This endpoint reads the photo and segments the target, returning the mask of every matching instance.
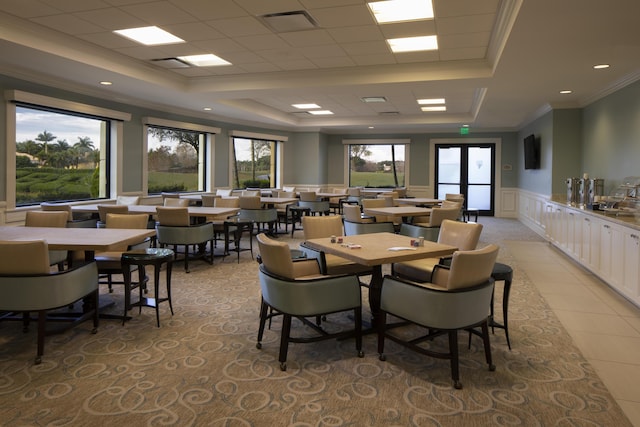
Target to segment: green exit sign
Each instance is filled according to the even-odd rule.
[[[469,134],[469,128],[467,127],[461,127],[460,129],[460,133],[461,135],[465,135]]]

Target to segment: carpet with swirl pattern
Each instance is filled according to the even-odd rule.
[[[154,309],[133,310],[133,318],[124,325],[114,320],[102,320],[97,334],[92,335],[89,322],[59,335],[47,337],[42,364],[34,366],[35,344],[35,325],[25,334],[19,322],[0,322],[0,424],[4,426],[46,425],[67,426],[284,426],[595,426],[630,426],[618,405],[525,274],[521,272],[503,244],[498,260],[513,266],[515,274],[510,301],[510,333],[513,350],[509,351],[502,330],[491,336],[495,372],[487,371],[481,341],[476,337],[468,349],[466,335],[461,334],[460,345],[462,391],[452,388],[449,362],[420,355],[388,341],[385,363],[377,359],[375,335],[367,335],[364,340],[365,357],[358,359],[353,340],[290,345],[287,371],[281,372],[277,363],[280,321],[275,319],[259,350],[255,347],[260,297],[256,262],[244,251],[238,264],[234,256],[215,260],[214,266],[195,261],[188,275],[178,263],[173,273],[173,317],[165,303],[161,308],[161,327],[156,327]],[[511,239],[540,240],[515,220],[481,219],[485,226],[481,242],[499,242]],[[347,315],[330,315],[324,325],[333,330],[348,329],[352,322]],[[114,300],[113,313],[120,313],[122,296],[117,289],[112,295],[103,291],[101,301]],[[302,324],[293,322],[294,333],[308,333]],[[430,344],[437,347],[447,346],[444,337]],[[363,291],[365,318],[369,317],[366,292]],[[299,239],[280,238],[295,246]]]

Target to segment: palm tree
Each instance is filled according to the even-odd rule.
[[[37,141],[41,141],[43,143],[45,156],[48,154],[48,148],[47,144],[52,141],[56,139],[57,137],[51,133],[45,130],[44,131],[44,132],[39,134],[36,138]]]
[[[78,141],[73,146],[77,151],[80,157],[84,159],[88,158],[95,149],[93,141],[88,137],[78,137]]]

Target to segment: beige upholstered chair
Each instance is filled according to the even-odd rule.
[[[375,217],[364,215],[359,204],[347,205],[343,205],[343,218],[348,221],[355,222],[375,222]]]
[[[116,204],[121,205],[138,205],[140,202],[140,197],[138,196],[117,196],[116,199]]]
[[[449,208],[447,207],[434,207],[430,215],[426,217],[414,217],[413,222],[414,225],[418,225],[424,227],[428,227],[436,229],[435,232],[435,236],[437,236],[438,232],[437,228],[439,228],[443,220],[447,219],[452,220],[458,220],[460,213],[460,208],[456,207]]]
[[[437,242],[453,246],[461,250],[471,250],[476,249],[483,226],[478,223],[466,223],[450,220],[444,220],[441,225]],[[393,274],[411,280],[419,282],[430,282],[434,266],[442,262],[442,258],[424,258],[415,260],[396,263],[392,265]]]
[[[48,227],[65,228],[67,223],[68,217],[67,212],[61,211],[27,211],[25,218],[25,226],[30,227]],[[49,250],[49,259],[50,265],[56,265],[59,271],[64,270],[64,265],[68,258],[68,251],[64,250]]]
[[[489,245],[484,248],[470,251],[458,251],[453,254],[450,266],[436,266],[431,283],[420,284],[388,276],[384,277],[381,293],[381,314],[378,324],[378,351],[380,360],[385,360],[384,350],[385,338],[390,339],[420,353],[434,357],[449,359],[454,387],[458,389],[463,388],[459,378],[458,345],[457,334],[459,329],[469,329],[481,326],[486,361],[490,371],[496,370],[492,361],[488,327],[488,316],[490,311],[494,282],[491,276],[498,252],[497,245]],[[426,329],[427,335],[405,332],[394,334],[386,329],[386,317],[387,313]],[[423,347],[418,344],[448,334],[449,352],[439,352],[435,346]]]
[[[394,206],[398,206],[398,203],[394,200],[399,198],[399,193],[396,191],[393,191],[389,192],[384,192],[377,195],[377,198],[380,198],[385,200],[386,204],[386,206],[390,207]]]
[[[282,191],[295,193],[296,191],[296,187],[294,186],[283,186],[282,189]]]
[[[330,205],[328,201],[319,200],[315,191],[307,191],[299,193],[300,199],[297,205],[303,208],[310,208],[310,214],[313,215],[320,214],[329,215],[330,211]]]
[[[216,191],[216,195],[222,197],[228,197],[232,196],[233,189],[217,189]]]
[[[285,233],[288,223],[291,219],[291,214],[288,208],[297,204],[297,200],[293,202],[283,203],[274,204],[274,208],[276,209],[278,218],[278,226],[283,222],[285,223]],[[282,198],[296,198],[295,192],[279,191],[275,193],[275,197]]]
[[[40,206],[42,211],[62,211],[67,212],[68,216],[67,224],[67,228],[95,228],[97,223],[97,219],[90,218],[90,214],[78,214],[78,217],[75,216],[70,205],[62,203],[52,203],[44,202],[40,204]]]
[[[174,207],[188,207],[190,202],[189,199],[183,198],[165,198],[163,202],[163,206]]]
[[[388,207],[385,198],[366,198],[362,199],[363,213],[368,216],[374,216],[377,222],[391,222],[399,224],[401,223],[401,220],[391,216],[370,214],[367,210],[370,208],[379,208]]]
[[[342,214],[342,208],[343,202],[347,197],[347,188],[333,188],[332,191],[333,194],[336,194],[336,196],[329,197],[329,205],[333,212],[337,214]]]
[[[344,231],[346,236],[361,234],[378,233],[384,232],[395,233],[395,225],[391,222],[372,222],[368,223],[364,222],[352,222],[347,220],[343,220]]]
[[[120,204],[122,205],[114,204],[99,204],[98,206],[99,220],[98,227],[101,228],[105,226],[106,220],[106,215],[109,213],[123,214],[127,214],[129,209],[128,205]]]
[[[356,274],[358,275],[371,274],[373,270],[369,267],[355,263],[344,258],[334,255],[316,251],[306,246],[303,241],[300,246],[309,258],[317,258],[320,265],[320,269],[323,274],[333,275],[342,274]],[[305,240],[319,238],[344,235],[342,219],[339,215],[332,215],[330,216],[304,216],[302,219],[303,231]]]
[[[257,227],[258,231],[262,229],[267,225],[271,234],[275,233],[278,219],[277,209],[273,208],[263,208],[262,205],[260,196],[241,196],[239,199],[239,203],[240,210],[238,214],[238,218],[244,221],[252,221]]]
[[[362,345],[362,314],[360,285],[356,275],[333,276],[321,275],[317,261],[306,259],[293,262],[288,244],[271,239],[261,233],[257,237],[261,259],[259,275],[262,297],[258,337],[256,347],[262,349],[262,339],[267,320],[276,315],[283,315],[279,354],[280,370],[286,370],[288,346],[289,342],[311,342],[333,338],[345,337],[355,334],[355,343],[358,356],[363,358]],[[303,323],[311,324],[307,318],[317,318],[321,315],[353,310],[354,320],[354,330],[335,333],[323,332],[319,325],[313,325],[313,329],[322,331],[319,336],[291,337],[291,328],[292,318],[299,318]]]
[[[73,321],[79,323],[84,320],[93,319],[93,334],[98,330],[98,273],[94,262],[80,265],[76,268],[58,272],[50,272],[50,264],[48,246],[44,240],[36,241],[0,241],[0,299],[0,311],[24,313],[17,320],[22,320],[28,326],[29,312],[38,312],[37,353],[34,363],[39,364],[44,353],[44,338],[51,332],[46,329],[47,311],[68,306],[85,297],[92,303],[91,307]]]
[[[214,240],[215,236],[213,223],[207,222],[199,224],[191,225],[187,207],[157,207],[157,222],[156,226],[157,236],[157,241],[160,246],[172,246],[177,260],[178,252],[178,248],[183,246],[184,263],[185,272],[189,273],[189,260],[193,258],[201,258],[206,260],[209,264],[213,264],[213,260]],[[190,254],[189,247],[195,244],[198,248],[197,252]],[[209,242],[210,246],[210,250],[207,254],[206,247]]]
[[[132,249],[145,248],[151,246],[151,239],[146,239],[134,245],[124,245],[105,252],[96,252],[95,258],[99,273],[103,279],[106,278],[106,282],[100,282],[108,285],[109,292],[113,292],[113,284],[124,285],[124,280],[113,281],[113,275],[122,275],[122,268],[121,259],[122,253]],[[124,229],[143,229],[147,228],[148,218],[148,214],[129,214],[107,213],[105,220],[105,228]],[[140,285],[136,281],[135,286]],[[125,296],[129,293],[125,291]]]
[[[201,196],[202,206],[205,207],[214,207],[215,205],[215,200],[219,198],[221,198],[222,197],[217,195],[211,194],[202,194]]]
[[[241,197],[259,197],[261,196],[261,192],[258,190],[243,190],[241,193]]]

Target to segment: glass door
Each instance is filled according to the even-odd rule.
[[[446,193],[463,194],[465,199],[464,207],[478,209],[481,215],[494,216],[494,200],[495,144],[436,144],[435,149],[435,197],[444,200]]]

